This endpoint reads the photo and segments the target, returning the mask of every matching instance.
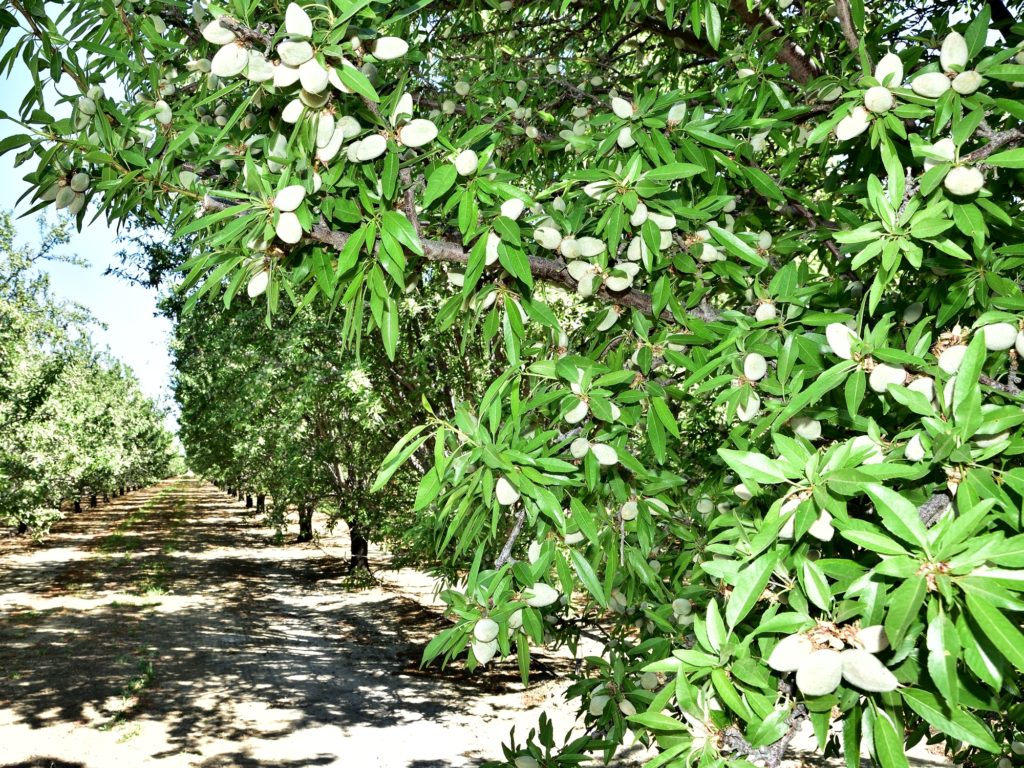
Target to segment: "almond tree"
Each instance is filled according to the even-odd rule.
[[[93,321],[81,307],[60,302],[50,294],[48,278],[41,269],[42,261],[57,258],[52,249],[67,242],[68,227],[63,224],[43,230],[41,247],[36,251],[16,244],[10,214],[0,214],[0,526],[16,525],[21,533],[41,530],[61,515],[61,502],[69,501],[80,511],[80,497],[96,497],[122,488],[145,484],[168,475],[173,455],[171,436],[163,425],[164,413],[143,395],[133,374],[108,355],[93,348],[88,339]]]
[[[428,646],[426,658],[464,658],[474,667],[517,652],[525,676],[534,646],[597,633],[604,646],[572,687],[591,735],[562,747],[563,758],[595,750],[612,753],[630,732],[659,751],[652,765],[780,763],[796,730],[809,720],[821,748],[886,766],[906,765],[905,747],[933,732],[962,763],[1005,766],[1021,759],[1019,693],[1024,660],[1020,353],[1021,169],[1024,163],[1020,2],[865,3],[861,0],[563,2],[267,3],[75,2],[50,19],[41,3],[12,0],[1,20],[14,44],[3,65],[27,61],[35,77],[3,151],[16,152],[37,203],[120,220],[144,213],[199,241],[182,285],[190,303],[219,297],[230,304],[242,289],[271,315],[288,303],[334,314],[350,344],[371,333],[396,362],[412,352],[399,335],[408,290],[443,273],[456,286],[436,319],[493,345],[501,371],[481,397],[413,429],[384,461],[378,487],[424,445],[432,454],[416,495],[426,537],[465,581],[445,594],[457,623]],[[556,762],[547,736],[506,752],[520,767]]]
[[[417,350],[393,362],[385,357],[378,336],[365,339],[356,355],[345,347],[340,325],[327,315],[307,310],[275,317],[268,328],[260,305],[234,303],[228,311],[206,302],[176,319],[174,391],[181,410],[181,438],[192,469],[219,482],[222,486],[273,500],[268,513],[272,522],[282,527],[293,507],[299,519],[299,542],[313,539],[312,515],[319,508],[333,524],[343,520],[348,526],[352,552],[351,569],[368,568],[368,541],[382,542],[401,549],[410,525],[419,475],[431,458],[425,449],[384,491],[369,494],[382,459],[407,429],[424,421],[419,396],[438,403],[441,413],[452,413],[451,398],[465,399],[483,379],[451,374],[461,354],[480,355],[472,343],[458,349],[451,333],[423,332],[413,314],[405,318],[405,330],[414,336]],[[426,313],[437,308],[438,301],[435,291],[417,297]],[[176,317],[181,302],[166,301],[167,313]],[[424,546],[414,546],[424,567]]]

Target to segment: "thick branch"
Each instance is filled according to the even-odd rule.
[[[745,739],[741,731],[734,726],[729,728],[722,733],[722,747],[723,751],[735,753],[758,761],[767,768],[778,768],[781,764],[786,751],[790,743],[795,736],[799,727],[807,718],[807,711],[803,705],[797,705],[789,718],[789,728],[784,736],[778,741],[770,745],[755,748]]]
[[[860,42],[853,24],[851,9],[848,0],[836,0],[835,4],[842,32],[852,52],[857,53],[860,47]]]
[[[992,135],[988,144],[962,157],[961,161],[965,163],[979,163],[998,151],[1009,146],[1024,144],[1024,129],[1011,129]]]
[[[1006,42],[1010,43],[1012,38],[1014,37],[1013,28],[1016,24],[1016,19],[1002,0],[987,0],[992,13],[992,26],[998,30]]]
[[[795,81],[801,84],[807,84],[816,74],[815,69],[810,60],[795,44],[787,40],[783,40],[781,49],[776,55],[777,59],[789,67],[791,75]],[[760,26],[765,30],[762,36],[770,38],[778,38],[780,31],[770,18],[757,8],[748,9],[746,0],[732,0],[731,7],[745,25],[752,30]]]
[[[574,292],[578,284],[567,270],[565,262],[560,258],[551,259],[531,256],[529,260],[531,274],[534,278],[563,287]],[[425,258],[432,261],[468,264],[469,255],[460,244],[451,241],[420,239]],[[653,301],[651,295],[635,289],[619,292],[612,292],[603,287],[594,294],[606,302],[638,310],[648,315],[653,315]],[[323,224],[315,224],[308,235],[308,239],[342,250],[351,236],[347,233],[333,230]],[[719,315],[714,308],[703,304],[687,313],[692,317],[707,322],[715,321]],[[231,205],[230,201],[207,197],[205,211],[211,213],[223,210]],[[667,322],[675,322],[675,318],[668,309],[661,313],[661,319]]]

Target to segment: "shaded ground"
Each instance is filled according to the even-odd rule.
[[[60,523],[42,546],[22,541],[3,541],[0,551],[0,765],[40,768],[133,768],[137,766],[265,767],[336,766],[432,768],[475,765],[501,756],[500,744],[514,724],[524,735],[544,708],[562,725],[572,723],[555,682],[542,680],[524,691],[514,661],[481,675],[417,668],[423,644],[442,626],[438,613],[390,588],[344,591],[331,547],[276,545],[271,531],[246,518],[243,506],[198,480],[181,479],[133,493]],[[422,577],[402,592],[426,594]]]

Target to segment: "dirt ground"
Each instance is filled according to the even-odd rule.
[[[197,479],[177,479],[121,497],[59,523],[41,545],[19,539],[0,542],[0,765],[28,768],[246,767],[280,768],[314,766],[441,768],[476,765],[501,756],[501,745],[513,726],[524,736],[544,710],[562,727],[571,727],[572,715],[561,697],[562,684],[540,674],[524,690],[514,658],[479,675],[460,668],[420,670],[422,646],[445,624],[432,602],[432,582],[417,572],[388,572],[380,587],[353,589],[345,585],[343,537],[322,539],[319,546],[275,543],[274,532],[247,515],[244,506]],[[548,665],[568,664],[568,659],[548,659]]]
[[[343,530],[312,544],[281,543],[240,504],[199,479],[175,479],[122,497],[62,521],[41,544],[21,539],[0,540],[0,766],[11,768],[308,768],[459,768],[498,758],[513,726],[521,740],[544,711],[554,721],[556,736],[574,727],[574,708],[564,701],[565,681],[554,677],[573,661],[565,655],[543,657],[544,667],[524,689],[514,657],[473,675],[458,664],[446,670],[419,668],[423,645],[445,625],[430,577],[412,570],[388,570],[385,555],[370,549],[378,585],[356,589],[346,580],[347,536]],[[911,757],[914,766],[949,765],[920,745]],[[644,755],[635,748],[614,764],[621,768],[642,765]],[[798,746],[811,751],[813,740],[809,732],[798,737]],[[818,763],[806,751],[790,765]]]

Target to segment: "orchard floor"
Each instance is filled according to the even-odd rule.
[[[323,536],[317,544],[281,543],[237,502],[202,481],[181,478],[126,495],[62,521],[41,544],[19,539],[0,540],[0,766],[23,768],[307,768],[459,768],[498,758],[513,726],[522,738],[546,711],[561,734],[573,726],[573,708],[562,698],[565,684],[549,673],[563,671],[573,660],[564,654],[542,657],[543,668],[524,689],[514,658],[474,675],[458,664],[446,670],[418,668],[423,645],[445,625],[428,576],[417,572],[387,570],[384,554],[370,550],[378,585],[355,589],[346,583],[347,536]],[[914,766],[945,765],[941,758],[918,746],[911,758]],[[644,755],[635,750],[622,755],[616,766],[641,766]]]
[[[197,479],[176,479],[110,501],[60,522],[42,544],[10,539],[0,543],[0,765],[26,768],[247,767],[444,768],[475,765],[499,757],[513,725],[523,737],[544,710],[567,730],[573,718],[552,675],[538,674],[524,690],[514,658],[481,674],[468,674],[460,664],[446,670],[418,668],[423,646],[446,623],[433,601],[430,578],[410,571],[384,572],[381,584],[368,590],[345,586],[346,536],[324,537],[318,545],[293,544],[294,532],[282,544],[237,502]],[[567,658],[548,657],[548,669],[571,663]],[[371,552],[375,568],[383,566],[381,552]]]

